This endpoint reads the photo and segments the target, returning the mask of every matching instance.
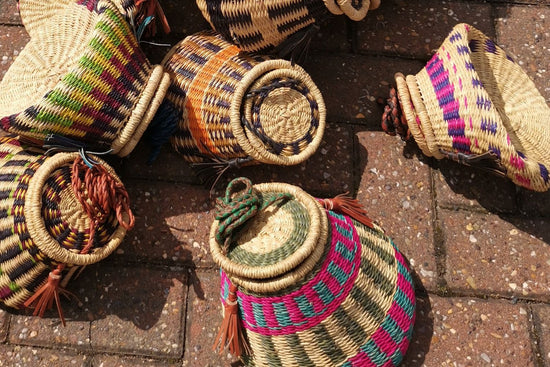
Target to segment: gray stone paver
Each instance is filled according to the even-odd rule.
[[[255,182],[276,181],[300,185],[315,196],[333,196],[347,190],[363,204],[372,218],[380,222],[412,265],[418,294],[415,332],[403,366],[550,366],[550,193],[534,193],[514,186],[510,181],[450,162],[425,158],[417,147],[381,133],[379,97],[385,98],[396,72],[416,75],[457,22],[469,22],[493,38],[522,65],[544,97],[550,102],[549,56],[550,50],[550,0],[483,0],[419,1],[385,0],[361,22],[350,22],[342,16],[332,17],[313,40],[308,60],[302,65],[319,87],[327,106],[328,126],[318,151],[308,161],[293,167],[253,166],[229,172],[211,194],[189,165],[167,144],[154,164],[147,164],[149,152],[143,141],[127,159],[108,158],[129,191],[137,222],[115,254],[101,264],[89,266],[80,277],[70,282],[68,287],[83,303],[61,299],[68,325],[63,329],[53,309],[40,320],[27,311],[0,310],[0,366],[227,366],[236,359],[210,350],[221,319],[218,271],[208,252],[208,235],[214,215],[214,200],[232,177],[247,176]],[[159,63],[172,45],[191,34],[209,27],[193,0],[160,0],[174,32],[168,36],[159,34],[154,40],[169,46],[141,44],[153,63]],[[0,79],[29,39],[12,0],[0,0]]]

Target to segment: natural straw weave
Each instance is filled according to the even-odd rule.
[[[347,15],[354,20],[360,20],[364,18],[368,10],[376,7],[380,0],[373,1],[365,0],[354,1],[346,0],[248,0],[241,1],[226,0],[197,0],[198,5],[204,16],[214,29],[218,31],[225,39],[239,46],[244,51],[264,51],[272,49],[296,34],[305,31],[313,25],[322,23],[330,17],[330,13]]]
[[[226,302],[231,284],[236,284],[239,309],[253,355],[244,358],[247,365],[264,366],[397,366],[405,353],[411,337],[415,314],[415,299],[412,281],[407,264],[401,254],[379,227],[370,228],[345,215],[323,209],[318,201],[296,186],[279,183],[253,185],[253,195],[229,195],[237,208],[248,210],[251,196],[258,196],[258,211],[232,233],[226,253],[217,237],[222,221],[216,220],[211,228],[210,246],[213,259],[221,268],[221,301]]]
[[[520,66],[497,45],[480,31],[466,24],[458,24],[452,31],[424,69],[416,75],[404,76],[400,73],[396,74],[398,97],[410,131],[424,154],[440,159],[446,157],[465,163],[488,161],[517,184],[536,191],[546,191],[550,186],[550,178],[548,170],[550,166],[550,125],[548,121],[550,109],[532,81]]]
[[[170,51],[163,62],[164,67],[171,76],[172,82],[166,97],[181,112],[178,131],[172,137],[173,146],[190,162],[200,162],[211,159],[252,159],[260,162],[283,165],[299,164],[313,154],[320,144],[325,126],[326,111],[321,93],[308,74],[300,67],[285,60],[271,59],[266,56],[253,56],[243,53],[235,46],[227,42],[218,34],[211,32],[203,32],[185,38]]]
[[[77,199],[71,185],[71,166],[79,153],[58,153],[52,156],[36,155],[23,150],[18,140],[10,137],[0,137],[0,301],[9,307],[18,308],[45,282],[51,270],[60,264],[83,266],[97,262],[112,253],[122,241],[126,231],[118,222],[114,214],[96,228],[92,249],[86,254],[79,254],[80,250],[87,244],[90,231],[90,219]],[[119,181],[114,171],[101,160],[94,158],[103,165],[114,178]],[[126,219],[128,213],[123,213]]]
[[[73,139],[91,148],[112,149],[113,153],[124,156],[130,153],[141,137],[163,99],[169,84],[169,77],[160,66],[152,66],[143,54],[131,29],[115,5],[109,0],[82,0],[76,1],[60,0],[20,0],[20,9],[22,20],[31,37],[29,42],[13,63],[0,84],[0,126],[5,130],[43,142],[48,134],[56,134]]]

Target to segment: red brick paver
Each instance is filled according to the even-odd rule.
[[[108,157],[129,190],[137,224],[114,254],[103,262],[89,267],[67,286],[82,302],[61,300],[68,325],[62,328],[54,309],[42,319],[31,316],[31,312],[0,309],[0,366],[228,366],[236,360],[224,353],[220,355],[210,350],[221,319],[218,270],[208,251],[209,230],[214,217],[214,199],[223,193],[226,183],[234,177],[247,176],[255,182],[277,181],[300,185],[315,196],[326,197],[349,191],[384,228],[412,265],[417,293],[417,318],[411,345],[402,365],[409,367],[456,366],[550,366],[550,193],[534,193],[480,170],[423,156],[414,143],[405,143],[380,131],[381,109],[376,98],[386,97],[395,73],[417,74],[456,23],[468,22],[495,39],[525,69],[545,98],[550,101],[549,55],[550,51],[550,0],[479,0],[421,1],[383,0],[381,7],[357,23],[336,16],[327,21],[313,41],[308,60],[302,63],[322,92],[327,108],[327,129],[318,151],[307,161],[294,167],[252,166],[228,172],[213,191],[169,145],[164,146],[157,160],[148,165],[149,150],[145,141],[127,158]],[[142,43],[152,62],[159,64],[170,47],[191,33],[209,28],[193,0],[160,0],[174,33],[155,37],[157,45]],[[29,39],[20,21],[14,0],[0,0],[0,79]]]

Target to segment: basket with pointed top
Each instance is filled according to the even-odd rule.
[[[62,279],[70,269],[95,263],[105,258],[116,249],[133,223],[133,216],[129,208],[129,199],[124,187],[112,168],[98,158],[90,157],[85,160],[89,164],[93,161],[93,168],[87,167],[78,153],[60,152],[50,156],[32,153],[24,148],[17,139],[9,136],[0,138],[0,228],[0,302],[12,308],[35,307],[35,314],[43,315],[45,310],[53,305],[55,299],[62,321],[64,322],[58,295],[67,292],[62,287],[65,283]],[[112,201],[95,200],[105,196],[107,190]],[[98,183],[105,183],[100,187],[94,185]]]
[[[411,136],[425,154],[440,159],[449,158],[468,165],[477,166],[508,177],[516,184],[537,191],[547,191],[550,187],[550,124],[548,120],[550,110],[544,98],[519,64],[514,61],[505,51],[480,31],[468,24],[457,24],[426,66],[418,74],[405,76],[400,73],[396,74],[397,90],[393,91],[383,121],[383,127],[391,132],[395,129],[404,137]]]
[[[6,131],[34,139],[39,145],[50,134],[59,135],[79,142],[91,149],[112,150],[112,153],[124,156],[131,152],[147,128],[162,101],[169,83],[169,78],[160,65],[151,65],[140,48],[133,32],[115,4],[109,0],[19,0],[22,21],[30,36],[29,42],[15,60],[0,83],[0,127]]]
[[[407,263],[389,237],[367,217],[365,211],[352,199],[340,196],[334,199],[315,199],[298,187],[280,183],[252,185],[248,179],[239,178],[229,184],[225,197],[218,199],[216,217],[210,231],[210,249],[214,260],[221,268],[221,296],[225,314],[221,329],[216,339],[216,346],[241,356],[247,365],[264,366],[395,366],[399,364],[407,349],[412,333],[415,314],[414,288]]]

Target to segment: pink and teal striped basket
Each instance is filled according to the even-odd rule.
[[[329,200],[316,200],[296,186],[274,183],[255,185],[250,189],[235,193],[235,181],[230,184],[226,198],[212,228],[210,244],[214,260],[221,266],[221,298],[227,313],[231,302],[230,293],[236,293],[239,313],[250,349],[243,359],[249,366],[397,366],[405,354],[412,335],[415,316],[415,298],[413,282],[407,262],[392,242],[375,223],[368,226],[345,214]],[[220,231],[227,234],[226,228],[237,222],[231,234],[219,237]],[[325,203],[334,210],[325,209],[320,203]],[[237,216],[230,208],[239,208]]]

